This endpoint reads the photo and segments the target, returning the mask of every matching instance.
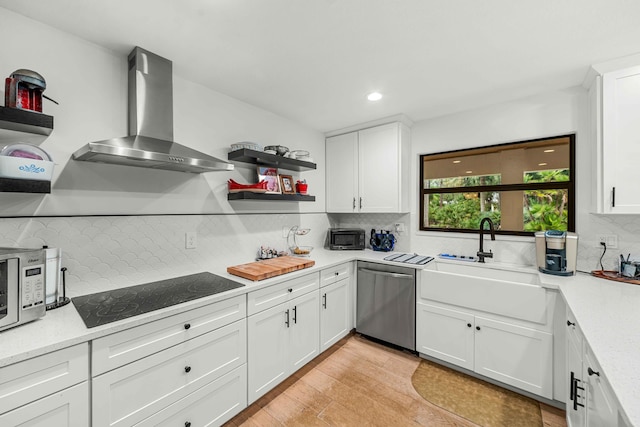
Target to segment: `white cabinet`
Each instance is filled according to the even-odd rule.
[[[351,275],[352,263],[347,263],[321,272],[320,307],[320,350],[321,352],[326,350],[350,332],[352,328],[352,286]]]
[[[89,387],[86,380],[82,383],[55,393],[14,410],[0,415],[0,426],[25,427],[82,427],[90,425],[89,412]]]
[[[0,368],[0,419],[0,426],[83,426],[89,424],[89,412],[88,408],[89,394],[88,387],[89,367],[88,344],[80,344]]]
[[[436,263],[421,271],[417,297],[416,316],[416,347],[420,354],[435,358],[549,399],[554,399],[553,331],[556,294],[541,287],[529,283],[530,276],[520,277],[521,283],[495,279],[485,270],[469,275],[440,271],[447,266]],[[474,271],[476,267],[465,267]]]
[[[416,337],[417,351],[461,367],[466,369],[473,370],[474,364],[474,315],[450,308],[446,308],[423,302],[418,302],[416,316],[417,321],[416,330]]]
[[[248,295],[250,310],[256,312],[248,318],[248,404],[252,403],[319,354],[319,276],[315,273],[252,292]],[[297,289],[300,294],[302,288],[307,292],[294,298]]]
[[[637,159],[640,154],[640,79],[640,58],[595,65],[591,71],[592,77],[588,85],[589,114],[591,142],[595,151],[596,171],[595,185],[597,189],[595,195],[594,206],[596,213],[619,214],[640,213],[640,197],[635,184],[640,178],[640,171],[637,167]],[[633,66],[628,65],[635,62]]]
[[[247,331],[246,322],[246,305],[244,296],[239,296],[95,340],[92,358],[97,369],[92,380],[92,427],[111,426],[154,425],[166,419],[179,419],[190,415],[189,408],[209,406],[209,415],[216,425],[220,425],[242,410],[246,405],[246,383],[238,381],[225,381],[220,379],[234,371],[237,378],[246,376]],[[225,399],[218,399],[221,394],[228,395]]]
[[[613,392],[589,345],[584,338],[573,314],[567,309],[567,368],[569,387],[566,411],[568,427],[592,427],[624,425],[623,414],[619,413],[618,405]]]
[[[327,138],[326,142],[326,163],[327,211],[331,213],[376,212],[395,213],[409,211],[410,132],[407,126],[401,123],[391,123]]]
[[[499,321],[441,304],[423,300],[417,303],[417,323],[416,336],[418,352],[450,363],[541,396],[551,398],[553,390],[552,375],[552,334],[534,329],[519,326],[504,320]]]

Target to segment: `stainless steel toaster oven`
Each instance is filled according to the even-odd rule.
[[[41,249],[0,248],[0,331],[17,326],[44,316],[45,312],[45,252]]]

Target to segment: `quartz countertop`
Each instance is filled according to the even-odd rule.
[[[582,273],[569,277],[553,276],[539,273],[541,286],[559,291],[575,316],[587,342],[593,351],[616,396],[631,424],[640,426],[640,406],[636,403],[640,392],[640,286],[601,279]],[[357,260],[371,261],[392,265],[422,269],[429,265],[414,265],[382,260],[392,253],[368,251],[334,251],[315,249],[310,258],[316,262],[312,267],[257,282],[250,281],[227,273],[226,268],[212,268],[210,272],[241,283],[242,287],[93,328],[87,329],[72,303],[48,312],[46,316],[38,320],[0,333],[0,367],[4,366],[87,341],[229,298],[241,296],[260,288],[322,270],[345,262]],[[500,268],[504,265],[487,263],[484,268]],[[535,267],[517,266],[523,271],[535,271]],[[437,258],[435,262],[447,262]]]

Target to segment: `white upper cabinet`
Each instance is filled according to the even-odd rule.
[[[371,212],[390,213],[409,212],[410,136],[409,128],[401,123],[390,123],[327,138],[326,143],[326,155],[327,213],[367,213]]]
[[[640,58],[632,59],[637,65],[629,66],[629,58],[610,63],[594,66],[587,84],[589,91],[589,125],[592,146],[595,152],[594,184],[596,188],[593,210],[597,213],[612,214],[633,214],[640,213],[640,193],[638,193],[636,184],[640,179],[640,171],[637,160],[640,156],[640,82]]]

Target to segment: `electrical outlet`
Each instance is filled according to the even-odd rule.
[[[195,231],[191,231],[193,232],[186,232],[185,235],[185,248],[188,249],[195,249],[197,246],[197,235]]]
[[[596,245],[597,247],[601,247],[601,243],[604,243],[608,249],[614,249],[618,248],[618,236],[614,234],[610,235],[604,234],[598,234],[596,240]]]
[[[405,231],[405,224],[403,223],[396,223],[394,224],[395,228],[395,231],[399,233],[401,233]]]

